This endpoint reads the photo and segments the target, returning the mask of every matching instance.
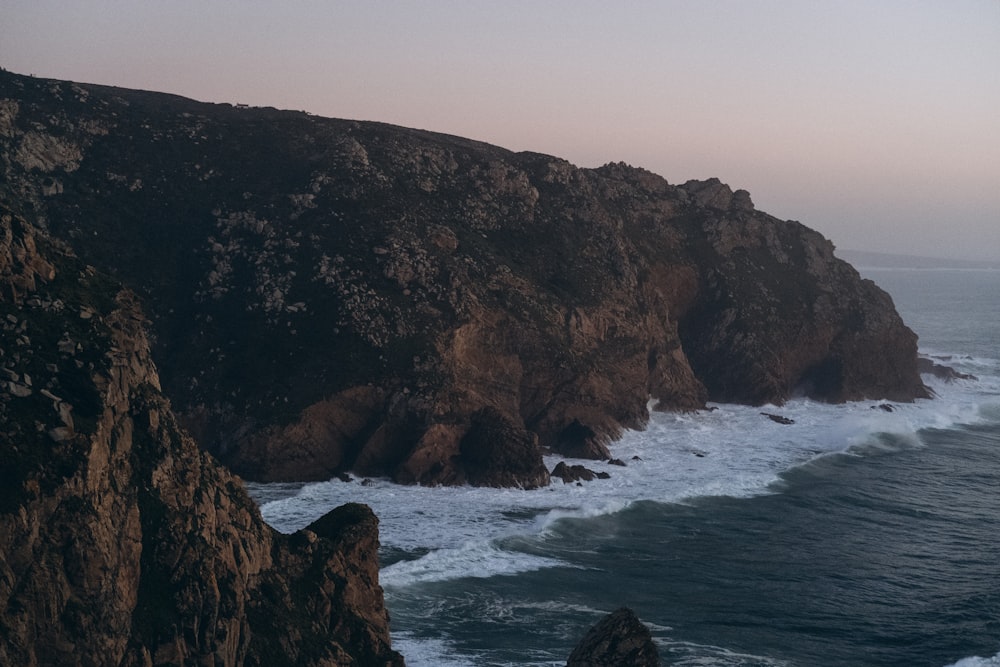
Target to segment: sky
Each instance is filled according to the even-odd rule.
[[[0,66],[20,74],[169,92],[203,100],[303,110],[322,116],[380,121],[468,137],[508,148],[552,154],[585,168],[619,160],[658,173],[672,183],[717,177],[734,189],[748,189],[758,209],[816,228],[843,249],[1000,261],[1000,0],[687,0],[613,2],[522,0],[0,0]]]

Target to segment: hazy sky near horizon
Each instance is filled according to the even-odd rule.
[[[22,74],[176,93],[201,100],[300,109],[324,116],[382,121],[469,137],[510,148],[553,154],[587,168],[618,160],[654,171],[673,183],[716,176],[735,188],[749,189],[757,207],[783,219],[796,219],[822,232],[841,248],[1000,261],[1000,0],[862,0],[608,1],[314,0],[4,0],[0,6],[0,66]]]

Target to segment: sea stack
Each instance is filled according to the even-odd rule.
[[[567,667],[660,667],[661,663],[658,651],[649,631],[641,622],[631,609],[623,607],[606,616],[591,628],[574,649],[567,662]]]

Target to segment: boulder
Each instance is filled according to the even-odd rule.
[[[595,479],[606,479],[610,478],[610,474],[603,472],[596,472],[578,464],[568,465],[564,462],[559,462],[553,469],[550,476],[561,479],[564,483],[570,483],[582,481],[591,481]]]
[[[661,663],[658,651],[647,628],[629,608],[620,608],[604,618],[591,628],[575,648],[568,659],[567,667],[658,667]]]
[[[760,414],[779,424],[786,425],[790,425],[796,422],[792,419],[781,415],[765,412],[761,412]]]
[[[529,489],[549,485],[549,474],[542,459],[542,453],[535,435],[515,425],[493,408],[487,407],[475,414],[469,431],[461,441],[460,448],[466,480],[474,486],[508,487],[513,486]]]

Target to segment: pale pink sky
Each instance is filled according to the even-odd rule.
[[[843,248],[1000,261],[1000,0],[677,1],[645,2],[424,0],[419,2],[304,0],[4,0],[0,8],[0,67],[23,74],[171,92],[198,99],[306,110],[324,116],[383,121],[470,137],[514,149],[550,153],[585,167],[621,160],[659,173],[674,183],[713,176],[750,191],[759,209],[815,227]]]

